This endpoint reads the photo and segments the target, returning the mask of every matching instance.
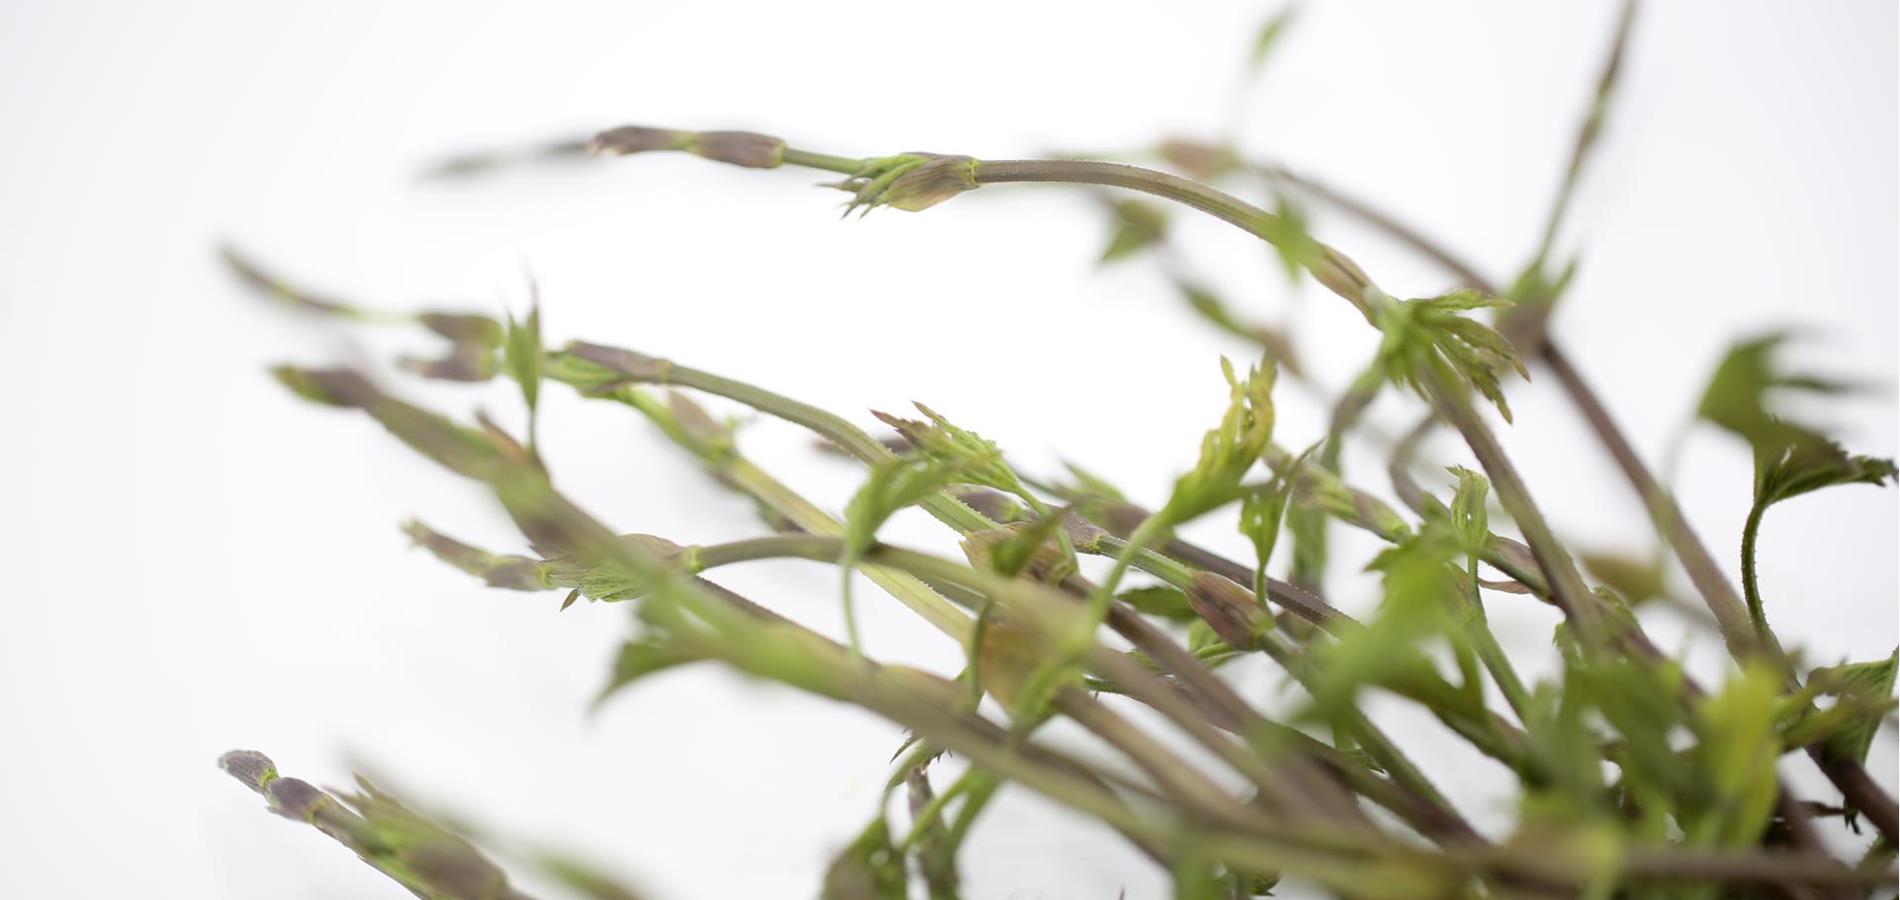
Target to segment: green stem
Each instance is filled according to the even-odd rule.
[[[1759,532],[1767,506],[1761,503],[1752,504],[1743,528],[1741,548],[1741,580],[1746,604],[1751,623],[1763,643],[1768,644],[1774,641],[1765,613],[1765,607],[1758,587],[1756,554]]]
[[[849,176],[857,173],[863,168],[864,160],[818,153],[787,147],[782,151],[782,160],[784,164],[829,171]]]
[[[1178,202],[1227,222],[1260,239],[1277,245],[1280,240],[1280,217],[1215,188],[1163,172],[1120,163],[1079,160],[994,160],[977,162],[975,179],[978,184],[1033,182],[1093,185],[1138,191]],[[1353,305],[1370,321],[1375,317],[1368,297],[1373,285],[1358,265],[1329,245],[1317,244],[1317,252],[1304,263],[1317,280]]]
[[[1470,587],[1467,603],[1465,630],[1475,650],[1506,701],[1521,722],[1530,723],[1530,695],[1522,680],[1489,627],[1485,614],[1477,578],[1477,568],[1480,557],[1474,554],[1467,558]]]
[[[1591,595],[1568,552],[1558,540],[1508,456],[1460,386],[1452,385],[1434,365],[1421,366],[1420,380],[1426,387],[1435,407],[1462,436],[1491,479],[1502,505],[1519,527],[1550,584],[1552,600],[1573,621],[1581,638],[1588,642],[1601,643],[1608,639],[1601,625],[1597,599]]]

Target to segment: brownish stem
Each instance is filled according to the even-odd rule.
[[[1555,341],[1547,338],[1542,342],[1540,355],[1594,433],[1650,511],[1656,527],[1675,552],[1691,582],[1702,595],[1716,621],[1732,656],[1739,660],[1752,656],[1760,648],[1746,608],[1720,567],[1692,529],[1672,494],[1653,475],[1566,353]]]

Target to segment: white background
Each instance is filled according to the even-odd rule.
[[[1271,7],[1142,3],[127,3],[9,0],[0,13],[0,580],[0,894],[19,897],[386,898],[397,891],[318,836],[273,818],[211,763],[234,745],[268,750],[287,771],[336,785],[359,759],[419,796],[519,837],[592,855],[664,898],[811,896],[825,861],[865,821],[900,731],[866,715],[703,669],[670,674],[587,714],[625,620],[622,610],[489,590],[405,547],[395,523],[409,514],[509,550],[507,527],[474,489],[415,460],[367,422],[294,403],[263,374],[271,361],[332,362],[391,347],[258,304],[214,265],[213,243],[227,237],[302,279],[387,307],[524,308],[526,270],[540,281],[550,336],[614,342],[730,374],[857,416],[921,398],[1039,469],[1074,458],[1158,502],[1223,402],[1215,356],[1247,349],[1190,319],[1149,267],[1092,268],[1103,230],[1086,195],[1044,186],[990,189],[919,215],[886,211],[843,224],[809,172],[754,173],[669,157],[536,169],[454,186],[417,183],[422,165],[466,148],[569,135],[619,123],[754,128],[848,156],[918,149],[997,156],[1124,149],[1169,132],[1213,134],[1233,117],[1247,43]],[[1587,251],[1556,328],[1648,458],[1656,461],[1727,343],[1763,328],[1802,323],[1798,360],[1875,386],[1820,413],[1860,452],[1895,453],[1896,11],[1888,1],[1825,3],[1659,2],[1641,16],[1623,97],[1561,244]],[[1373,197],[1507,279],[1530,251],[1611,27],[1612,4],[1324,2],[1309,7],[1246,106],[1246,146]],[[1896,641],[1895,494],[1856,487],[1804,498],[1771,514],[1761,580],[1784,638],[1820,663],[1885,655]],[[546,444],[564,484],[615,526],[702,542],[756,531],[752,515],[630,415],[550,392]],[[1159,897],[1159,877],[1091,828],[1009,794],[974,836],[971,898]],[[1641,551],[1650,539],[1640,508],[1543,373],[1533,373],[1508,438],[1541,502],[1580,547]],[[1371,352],[1370,331],[1323,291],[1290,291],[1260,247],[1212,223],[1185,230],[1201,262],[1248,315],[1297,323],[1320,378],[1341,385]],[[1704,430],[1689,440],[1679,487],[1697,528],[1730,560],[1747,503],[1748,459],[1734,440]],[[722,580],[824,630],[836,630],[835,575],[812,565],[735,569]],[[857,477],[788,426],[765,422],[746,432],[753,453],[826,504],[841,504]],[[1324,216],[1317,228],[1400,295],[1433,294],[1449,279],[1353,223]],[[953,672],[956,650],[886,603],[864,611],[873,653]],[[1511,820],[1482,786],[1498,771],[1448,751],[1430,758],[1487,828]],[[514,400],[499,389],[416,391],[457,414],[484,405],[517,422]],[[1301,447],[1321,433],[1315,408],[1284,388],[1280,440]],[[1547,617],[1504,609],[1507,638],[1533,656],[1547,649]],[[1375,598],[1351,573],[1369,546],[1346,542],[1336,599],[1360,611]],[[904,521],[894,536],[947,549],[928,523]],[[1895,762],[1888,730],[1870,765],[1891,786]],[[1712,660],[1665,612],[1658,634]],[[1254,668],[1248,690],[1267,697],[1276,681]],[[1397,424],[1410,405],[1387,399],[1378,416]],[[1200,534],[1235,550],[1238,538],[1213,525]]]

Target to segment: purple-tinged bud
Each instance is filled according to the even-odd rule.
[[[422,325],[444,338],[457,343],[468,342],[497,347],[502,341],[504,332],[499,322],[487,316],[468,314],[432,312],[421,314],[418,318]]]
[[[710,131],[693,134],[687,149],[703,158],[749,168],[775,168],[782,164],[786,142],[778,138],[756,133],[740,131]]]
[[[1174,138],[1162,142],[1156,149],[1157,154],[1168,164],[1194,180],[1207,181],[1232,172],[1239,166],[1239,161],[1231,149],[1194,139]]]
[[[326,405],[347,408],[367,408],[381,398],[381,393],[362,374],[346,369],[308,369],[291,366],[277,366],[270,371],[278,381],[304,399]]]
[[[273,761],[262,753],[250,750],[233,750],[219,757],[218,764],[221,769],[247,786],[262,793],[269,784],[279,777]]]
[[[672,364],[668,361],[644,355],[633,351],[580,341],[574,341],[566,345],[565,350],[576,357],[603,367],[637,382],[663,383]]]
[[[323,314],[347,316],[359,316],[359,311],[342,301],[315,294],[282,281],[247,257],[231,245],[224,245],[218,250],[231,272],[252,288],[282,300],[292,306]]]
[[[262,789],[273,811],[287,818],[308,823],[314,821],[321,807],[337,802],[321,790],[301,779],[290,777],[279,777],[268,782]]]
[[[597,134],[589,141],[587,149],[590,154],[620,156],[643,152],[680,150],[687,149],[694,135],[688,132],[628,125],[606,130]]]
[[[979,186],[976,178],[977,160],[967,156],[943,156],[919,154],[928,157],[924,163],[898,177],[875,199],[879,202],[904,211],[921,211]]]
[[[1230,646],[1239,650],[1257,650],[1261,636],[1274,628],[1272,618],[1258,603],[1250,591],[1223,577],[1206,572],[1197,572],[1193,576],[1191,588],[1185,592],[1192,609]]]
[[[403,530],[414,542],[442,561],[483,579],[488,585],[499,588],[527,591],[548,590],[554,586],[549,579],[549,569],[546,563],[520,556],[498,555],[461,542],[435,531],[420,522],[412,521],[403,524]]]
[[[427,379],[470,383],[486,382],[493,377],[498,368],[493,350],[466,344],[459,344],[446,356],[439,359],[427,359],[415,357],[403,357],[397,363],[402,369]]]

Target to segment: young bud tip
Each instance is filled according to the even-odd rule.
[[[279,382],[304,399],[325,405],[347,408],[368,408],[382,395],[362,374],[346,369],[309,369],[286,365],[274,367],[270,372]]]
[[[895,179],[882,194],[881,202],[894,208],[907,211],[920,211],[941,203],[961,193],[976,189],[979,185],[976,179],[977,160],[967,156],[932,156],[921,165]]]
[[[268,782],[262,790],[270,804],[273,811],[287,818],[307,822],[313,821],[317,812],[325,803],[334,802],[327,794],[304,780],[290,777],[279,777]]]
[[[277,779],[278,775],[273,761],[262,753],[250,750],[233,750],[222,755],[218,761],[219,767],[225,772],[254,790],[262,792],[268,784]]]
[[[693,137],[688,149],[702,158],[750,168],[777,168],[782,162],[786,143],[781,139],[756,133],[739,131],[712,131],[699,133]]]
[[[690,133],[686,132],[640,126],[627,125],[617,127],[598,133],[588,142],[587,149],[590,154],[622,156],[641,152],[679,150],[686,148],[692,137]]]

